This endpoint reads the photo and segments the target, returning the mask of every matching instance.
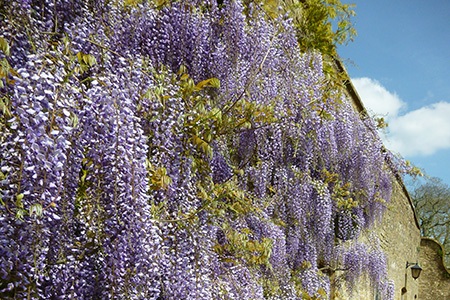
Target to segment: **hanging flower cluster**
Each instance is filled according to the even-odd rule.
[[[389,300],[392,288],[387,281],[384,253],[355,241],[361,233],[380,219],[391,192],[392,173],[384,164],[386,154],[370,120],[362,119],[339,93],[326,93],[321,54],[300,52],[294,27],[288,18],[271,19],[256,3],[244,5],[241,1],[172,1],[56,1],[35,1],[12,1],[1,8],[6,12],[0,46],[0,280],[0,298],[49,299],[300,299],[308,297],[326,298],[333,283],[322,269],[344,268],[347,282],[352,285],[376,259],[378,265],[368,276]]]

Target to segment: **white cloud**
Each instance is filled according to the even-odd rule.
[[[406,107],[406,103],[401,100],[397,94],[390,92],[385,88],[376,80],[365,77],[361,78],[351,79],[366,108],[372,115],[384,117],[389,120],[390,119],[396,117],[401,110]]]
[[[419,156],[429,156],[440,150],[450,149],[450,103],[446,102],[440,102],[411,111],[400,114],[407,105],[397,95],[386,90],[378,81],[368,78],[351,79],[369,113],[378,116],[384,116],[387,120],[389,125],[386,136],[383,138],[386,146],[393,151],[397,152],[406,157]]]
[[[411,156],[420,155],[424,156],[431,155],[439,150],[450,149],[450,103],[446,102],[440,102],[407,113],[390,121],[389,126],[389,130],[387,146],[396,150],[404,156]]]

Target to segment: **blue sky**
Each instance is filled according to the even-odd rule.
[[[356,4],[355,10],[357,15],[353,20],[358,33],[354,41],[345,46],[340,46],[338,51],[366,108],[373,114],[387,119],[389,126],[382,135],[386,146],[395,153],[399,153],[414,164],[423,169],[428,175],[441,178],[446,184],[450,185],[450,0],[354,0],[341,2]]]

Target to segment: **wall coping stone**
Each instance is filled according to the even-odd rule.
[[[441,260],[440,262],[444,270],[449,276],[450,278],[450,271],[446,266],[444,260],[444,256],[445,250],[443,245],[438,241],[432,238],[428,237],[422,237],[421,240],[421,247],[423,247],[422,244],[422,242],[429,242],[433,243],[440,248],[442,255],[439,256],[441,256]]]

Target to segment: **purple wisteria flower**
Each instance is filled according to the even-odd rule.
[[[330,280],[319,269],[342,264],[348,283],[354,283],[370,269],[369,277],[386,300],[393,297],[393,285],[387,281],[386,258],[382,252],[355,241],[362,230],[370,229],[381,216],[390,197],[392,173],[385,165],[386,153],[369,119],[362,119],[338,93],[326,93],[322,56],[315,52],[301,53],[295,27],[284,15],[273,21],[256,5],[241,1],[162,1],[160,7],[151,1],[30,1],[14,0],[6,4],[3,37],[11,47],[10,54],[0,53],[13,69],[0,91],[4,107],[0,118],[0,298],[11,299],[296,299],[302,292],[317,298],[330,294]],[[214,87],[204,82],[215,77]]]

